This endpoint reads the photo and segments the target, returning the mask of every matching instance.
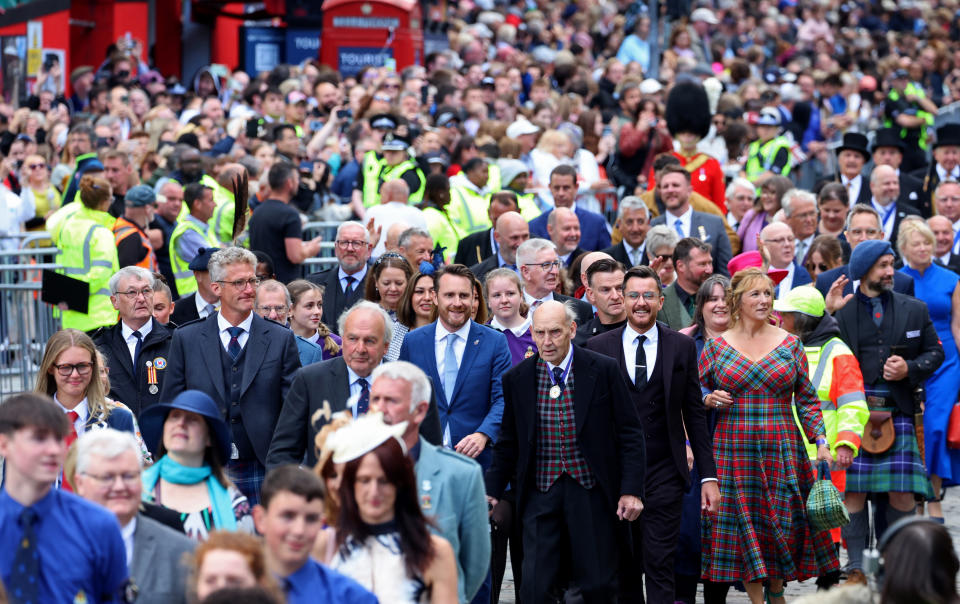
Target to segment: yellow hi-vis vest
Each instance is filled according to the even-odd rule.
[[[776,157],[782,147],[788,151],[788,162],[780,172],[780,176],[787,176],[791,170],[790,150],[790,143],[782,136],[777,136],[761,146],[759,139],[748,146],[748,158],[744,168],[747,179],[752,181],[765,172],[771,170]]]
[[[110,301],[109,280],[114,273],[120,269],[113,231],[103,223],[114,223],[113,217],[106,213],[81,206],[60,227],[54,243],[60,250],[56,261],[63,267],[63,274],[87,283],[89,287],[88,313],[82,313],[72,310],[62,311],[62,327],[87,331],[116,324],[117,312]]]
[[[195,277],[189,267],[189,260],[183,258],[177,250],[177,245],[181,236],[189,230],[193,230],[202,236],[211,247],[220,247],[220,242],[213,236],[213,229],[207,224],[202,228],[197,220],[186,219],[178,221],[170,237],[168,252],[178,294],[182,297],[198,290]]]
[[[378,178],[378,188],[382,183],[395,179],[402,178],[405,173],[411,170],[415,170],[420,180],[420,187],[415,191],[411,191],[408,200],[408,205],[417,205],[422,201],[425,190],[425,184],[426,178],[423,172],[417,166],[414,160],[408,159],[392,167],[387,166],[383,164],[382,169]],[[379,192],[377,197],[379,201]]]
[[[199,182],[213,190],[213,197],[216,204],[215,210],[208,223],[218,241],[228,242],[233,240],[232,232],[235,213],[235,198],[232,192],[219,184],[214,178],[205,174]]]
[[[450,193],[451,200],[447,206],[447,215],[460,233],[461,237],[492,227],[488,215],[489,203],[489,195],[481,195],[466,186],[451,186]]]
[[[383,160],[378,157],[376,151],[371,150],[364,154],[363,160],[361,168],[362,172],[362,196],[363,206],[367,208],[378,204],[380,198],[379,193],[380,177],[380,173],[383,166]]]
[[[428,230],[435,245],[439,245],[445,248],[444,253],[444,258],[447,263],[452,263],[454,257],[458,246],[459,241],[463,236],[449,217],[440,210],[434,207],[427,207],[422,210],[423,216],[427,224]]]

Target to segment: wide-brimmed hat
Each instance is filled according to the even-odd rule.
[[[408,422],[391,425],[384,423],[382,413],[370,412],[358,418],[346,426],[338,430],[328,437],[326,446],[333,450],[332,459],[334,463],[345,463],[363,456],[376,448],[391,438],[395,439],[406,454],[406,448],[403,437]]]
[[[144,440],[150,450],[156,454],[162,441],[163,427],[167,417],[171,410],[178,409],[195,413],[205,418],[208,426],[211,442],[211,446],[219,452],[221,461],[225,463],[231,458],[231,437],[229,428],[223,419],[222,414],[215,401],[207,394],[198,390],[186,390],[178,395],[170,402],[153,404],[142,412],[139,419],[140,428]]]
[[[905,148],[905,144],[899,133],[899,129],[893,128],[882,128],[876,131],[874,142],[871,149],[874,154],[879,147],[897,147],[902,153]]]
[[[865,161],[871,160],[871,154],[868,147],[868,140],[866,136],[862,134],[854,132],[848,132],[843,135],[842,145],[837,148],[837,154],[844,150],[850,150],[858,152],[863,156]]]
[[[941,146],[960,146],[960,124],[946,124],[936,129],[936,141],[934,145],[934,149]]]

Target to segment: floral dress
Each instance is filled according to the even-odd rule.
[[[828,532],[814,532],[808,524],[805,513],[806,498],[817,477],[793,418],[794,395],[799,419],[809,440],[825,432],[818,399],[809,379],[807,359],[800,341],[789,334],[783,342],[757,362],[751,361],[719,337],[706,343],[699,361],[701,384],[709,390],[726,390],[733,398],[733,406],[719,412],[714,437],[714,447],[721,498],[717,515],[702,517],[702,578],[713,582],[754,581],[771,578],[793,581],[816,577],[838,568],[838,560]]]

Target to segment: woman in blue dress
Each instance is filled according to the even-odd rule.
[[[925,461],[936,499],[929,504],[929,517],[943,523],[943,516],[940,502],[943,487],[960,483],[960,450],[948,448],[947,431],[950,414],[960,392],[960,358],[956,344],[960,339],[960,276],[946,268],[933,263],[934,234],[926,223],[918,217],[908,217],[901,222],[897,239],[897,247],[904,261],[904,267],[900,270],[914,279],[916,296],[927,304],[930,316],[943,347],[945,359],[942,365],[926,382],[926,399],[924,415]]]

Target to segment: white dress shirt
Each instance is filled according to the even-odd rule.
[[[552,291],[548,293],[545,297],[539,299],[534,297],[528,294],[525,289],[523,295],[525,301],[531,309],[533,308],[535,303],[542,303],[554,300],[554,295]]]
[[[778,285],[778,300],[787,294],[793,287],[792,282],[794,281],[796,264],[792,262],[784,269],[777,269],[780,270],[787,270],[787,274]]]
[[[960,180],[960,166],[955,167],[949,175],[943,167],[938,163],[937,163],[935,167],[940,182],[947,180]]]
[[[228,350],[230,340],[231,336],[227,329],[234,326],[230,322],[225,319],[222,314],[218,314],[217,319],[220,337],[224,349]],[[253,320],[253,314],[252,312],[237,326],[245,330],[238,337],[238,342],[242,349],[244,348],[249,336]]]
[[[633,247],[625,241],[623,241],[623,245],[628,257],[630,259],[632,266],[636,266],[642,263],[645,250],[645,241],[635,248]],[[636,257],[634,257],[634,252],[636,252]]]
[[[883,239],[890,242],[893,232],[893,228],[896,218],[896,201],[892,202],[886,206],[879,204],[875,197],[871,197],[871,206],[879,213],[882,229],[884,234]]]
[[[954,244],[952,250],[953,254],[960,254],[960,218],[957,221],[953,223],[954,240]]]
[[[121,528],[121,533],[124,543],[126,555],[126,559],[128,570],[131,566],[134,552],[134,536],[137,524],[137,518],[135,515],[127,524]]]
[[[133,334],[134,329],[129,326],[124,322],[121,322],[121,334],[127,345],[132,360],[134,360],[134,354],[136,349],[137,339]],[[150,319],[138,330],[142,336],[141,340],[145,340],[147,336],[152,330],[152,319]],[[134,367],[134,371],[136,374],[136,367]]]
[[[352,276],[355,280],[353,284],[354,289],[359,286],[359,282],[362,281],[366,274],[368,265],[364,264],[359,271],[352,275],[348,275],[341,266],[338,270],[338,274],[341,292],[346,292],[347,282],[347,277]]]
[[[665,215],[666,224],[672,231],[676,231],[675,223],[680,222],[682,231],[683,231],[685,237],[690,237],[691,235],[693,208],[688,205],[688,209],[681,216],[676,216],[670,212],[666,212]]]
[[[444,375],[447,338],[450,333],[455,333],[458,337],[454,345],[454,351],[456,358],[458,368],[462,365],[462,361],[472,322],[472,320],[468,320],[461,328],[454,332],[449,332],[438,319],[436,324],[435,335],[435,351],[438,374],[442,380]]]
[[[55,392],[53,396],[55,402],[61,407],[64,413],[67,413],[73,411],[77,413],[79,417],[74,422],[74,428],[77,435],[83,434],[85,426],[89,416],[88,402],[86,397],[72,409],[66,408],[58,399]]]
[[[198,314],[200,318],[205,318],[211,314],[207,309],[209,303],[202,297],[198,291],[194,297],[195,304]],[[219,301],[211,304],[215,310],[219,310]]]
[[[855,204],[856,204],[859,197],[860,191],[863,184],[863,176],[858,174],[855,178],[850,179],[845,176],[841,175],[841,183],[847,188],[848,194],[848,202],[851,208]]]
[[[573,353],[573,347],[571,343],[565,356],[558,366],[546,361],[545,361],[548,367],[548,370],[552,376],[554,367],[558,367],[561,369],[561,373],[566,370],[569,362],[569,370],[564,378],[565,384],[569,382],[569,380],[573,373],[573,368],[571,360]],[[551,383],[552,385],[552,378]]]
[[[354,418],[359,417],[357,408],[362,390],[362,386],[359,382],[361,377],[348,366],[347,364],[349,389],[350,397],[349,395],[348,405]],[[365,379],[367,380],[368,390],[372,385],[369,375]]]
[[[649,329],[642,333],[635,330],[628,322],[623,332],[622,339],[623,352],[627,371],[630,377],[631,383],[635,383],[636,369],[635,362],[637,351],[637,338],[642,335],[646,337],[643,344],[646,361],[646,372],[648,381],[652,375],[657,359],[657,350],[659,335],[656,323]]]

